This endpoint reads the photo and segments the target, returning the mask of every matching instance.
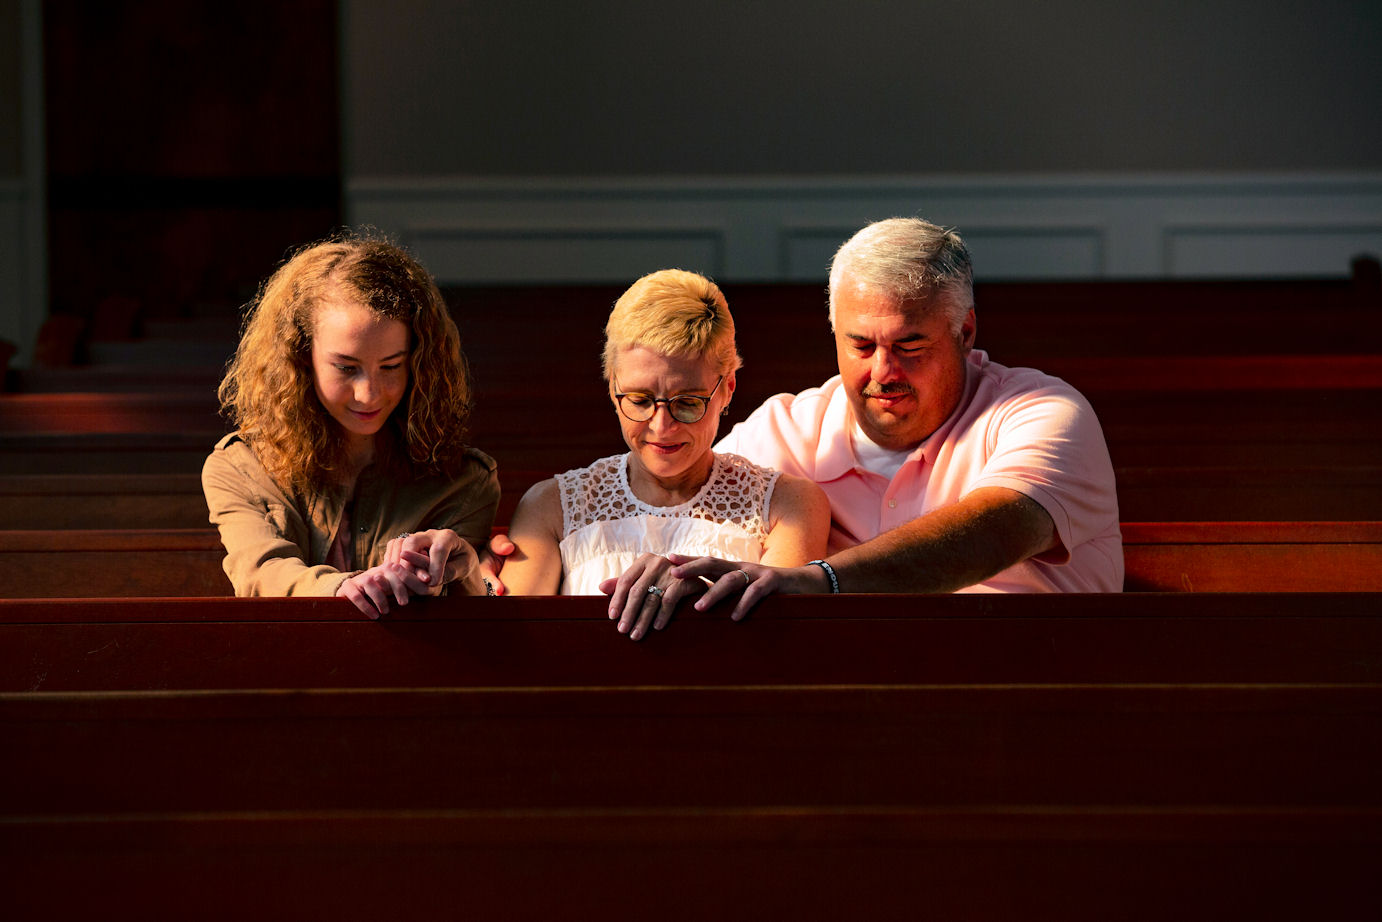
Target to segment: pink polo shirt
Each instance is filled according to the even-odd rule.
[[[832,513],[831,553],[858,544],[984,487],[1006,487],[1032,498],[1050,514],[1059,537],[1059,547],[1022,562],[965,591],[1025,592],[1038,591],[1122,591],[1123,563],[1114,473],[1098,418],[1084,397],[1062,380],[1029,368],[1009,368],[990,361],[984,351],[972,350],[968,357],[966,387],[956,411],[911,455],[891,480],[861,468],[851,438],[853,414],[839,376],[796,395],[781,394],[769,399],[718,443],[715,450],[737,453],[757,463],[815,480],[829,496]]]

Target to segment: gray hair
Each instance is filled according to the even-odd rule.
[[[843,244],[832,258],[829,293],[829,316],[832,330],[835,324],[835,293],[842,277],[847,273],[852,281],[891,299],[910,300],[933,298],[948,317],[952,333],[958,336],[965,319],[974,306],[972,265],[969,251],[958,233],[918,218],[891,218],[869,224]]]

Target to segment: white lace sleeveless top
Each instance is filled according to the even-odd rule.
[[[709,480],[691,500],[672,507],[651,506],[636,498],[628,484],[628,454],[604,458],[585,468],[556,475],[563,515],[563,537],[559,544],[563,566],[562,595],[598,595],[600,581],[621,575],[641,553],[674,553],[756,562],[761,558],[768,528],[770,501],[780,472],[754,464],[736,454],[716,453]]]

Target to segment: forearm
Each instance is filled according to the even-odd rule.
[[[457,547],[449,556],[444,569],[444,585],[449,594],[484,595],[486,592],[479,566],[478,553],[470,543],[462,538]]]
[[[261,554],[232,551],[227,556],[224,567],[238,596],[290,597],[295,596],[331,596],[337,593],[341,583],[349,574],[325,565],[308,566],[300,557],[284,556],[266,558]]]
[[[505,562],[502,576],[509,595],[556,595],[561,587],[562,569],[559,549],[540,538],[519,536],[516,540],[511,533],[510,538],[514,540],[515,551]]]
[[[550,479],[537,483],[524,494],[515,511],[507,536],[514,548],[503,564],[502,578],[508,594],[523,595],[554,595],[560,591],[563,574],[560,542],[563,531],[563,515],[556,480]]]
[[[1014,491],[996,487],[978,490],[953,505],[939,509],[864,543],[827,558],[835,570],[842,592],[952,592],[981,582],[1023,560],[1053,547],[1057,539],[1050,516],[1034,501]]]

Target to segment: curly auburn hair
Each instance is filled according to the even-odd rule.
[[[433,278],[412,256],[384,238],[366,235],[345,234],[301,248],[264,283],[246,318],[240,343],[218,391],[222,410],[248,442],[271,477],[294,490],[329,490],[346,461],[345,435],[316,396],[311,355],[316,310],[322,302],[345,297],[364,306],[377,316],[402,321],[410,331],[408,391],[385,425],[416,471],[446,475],[455,473],[465,449],[466,424],[472,407],[468,368],[456,326]],[[399,466],[403,460],[386,443],[383,459]]]

